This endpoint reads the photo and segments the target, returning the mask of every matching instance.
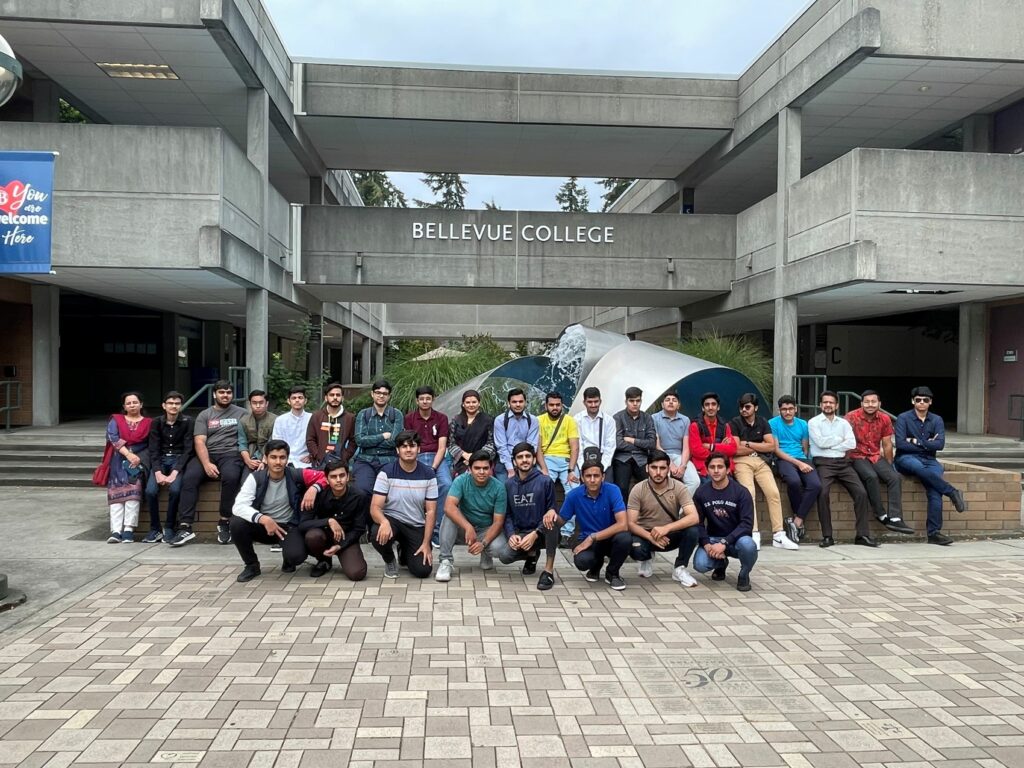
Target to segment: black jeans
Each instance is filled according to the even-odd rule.
[[[556,555],[560,539],[560,528],[556,526],[550,530],[545,528],[542,535],[539,535],[532,549],[528,551],[514,550],[508,545],[507,540],[504,546],[497,554],[499,561],[506,565],[519,560],[538,559],[542,549],[549,558]],[[516,535],[522,536],[529,535],[534,529],[516,531]]]
[[[307,556],[305,544],[302,535],[295,526],[281,526],[287,530],[287,534],[283,541],[268,533],[261,524],[251,522],[240,517],[232,516],[229,522],[232,540],[244,564],[248,565],[259,564],[254,548],[252,543],[273,544],[280,543],[282,547],[283,564],[297,566],[303,563]]]
[[[831,538],[833,534],[830,500],[830,487],[835,480],[843,485],[852,497],[855,511],[857,536],[870,536],[870,509],[867,493],[849,459],[817,457],[813,460],[821,482],[821,491],[818,501],[819,518],[822,536]]]
[[[668,536],[668,545],[664,548],[660,548],[649,541],[638,536],[632,536],[632,542],[630,557],[636,561],[646,561],[651,559],[654,552],[665,552],[677,549],[677,555],[673,567],[687,566],[699,542],[698,525],[693,525],[687,528],[671,532]]]
[[[210,455],[210,461],[217,466],[220,473],[220,488],[219,515],[221,523],[227,523],[232,516],[232,508],[240,487],[245,466],[239,453]],[[195,520],[200,485],[204,482],[212,480],[206,473],[202,463],[195,457],[187,464],[181,490],[180,505],[180,523],[191,526]]]
[[[374,485],[378,474],[383,467],[395,460],[395,456],[377,459],[366,457],[354,459],[352,467],[352,482],[357,488],[368,496],[372,496]]]
[[[866,459],[853,459],[853,467],[860,478],[867,493],[869,501],[878,519],[887,513],[882,505],[880,490],[880,481],[885,483],[887,488],[888,516],[892,518],[902,519],[901,480],[899,473],[895,470],[885,458],[879,458],[877,462],[873,463]]]
[[[632,480],[638,482],[647,479],[646,469],[638,464],[635,459],[631,458],[624,462],[612,461],[612,471],[614,483],[619,489],[622,494],[624,502],[628,500]]]
[[[415,552],[422,546],[425,530],[423,526],[412,526],[386,515],[392,530],[392,539],[382,545],[378,543],[377,537],[380,527],[376,522],[371,525],[369,533],[371,543],[374,548],[381,556],[385,563],[392,563],[395,559],[393,543],[397,541],[398,547],[399,562],[407,566],[411,575],[417,578],[428,578],[433,570],[432,565],[424,562],[422,556],[414,556]]]
[[[618,576],[621,567],[629,554],[632,544],[632,535],[627,532],[620,532],[611,538],[593,542],[590,547],[574,555],[574,566],[581,571],[590,571],[599,570],[607,557],[608,562],[606,572],[608,578]]]

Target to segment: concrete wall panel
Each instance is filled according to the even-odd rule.
[[[1024,25],[1020,24],[1021,4],[1016,0],[971,0],[967,2],[938,2],[934,0],[859,0],[860,7],[878,7],[884,20],[885,32],[881,53],[903,56],[934,56],[942,58],[972,58],[1017,60],[1024,49]]]

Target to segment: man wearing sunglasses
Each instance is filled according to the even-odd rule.
[[[933,394],[929,387],[921,386],[911,390],[912,409],[899,414],[895,426],[895,467],[902,474],[915,477],[924,485],[927,499],[927,539],[929,543],[944,546],[951,544],[953,540],[942,533],[942,497],[948,497],[956,511],[962,513],[967,509],[962,493],[944,479],[942,465],[936,460],[936,453],[945,447],[944,423],[942,418],[930,412]]]

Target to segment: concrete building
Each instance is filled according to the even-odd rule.
[[[297,322],[314,315],[326,319],[324,361],[349,380],[370,370],[387,336],[439,336],[487,331],[503,338],[550,338],[572,321],[650,339],[706,328],[756,335],[773,349],[777,394],[821,374],[840,390],[874,386],[890,410],[902,410],[910,386],[927,382],[938,395],[936,409],[965,433],[1020,434],[1024,387],[1017,351],[1024,346],[1024,165],[1024,19],[1010,0],[816,0],[739,77],[547,72],[303,60],[288,56],[259,0],[154,0],[144,3],[7,0],[0,11],[0,27],[30,74],[20,99],[4,109],[0,149],[58,149],[54,275],[38,281],[4,280],[0,309],[32,332],[32,415],[39,424],[79,412],[74,398],[82,370],[120,382],[143,367],[157,387],[180,382],[174,351],[182,350],[190,367],[248,366],[258,381],[270,346],[285,348]],[[609,214],[402,211],[359,208],[346,168],[638,178]],[[57,125],[59,97],[81,108],[92,125]],[[156,351],[146,365],[119,350],[153,343]]]

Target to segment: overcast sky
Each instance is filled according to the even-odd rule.
[[[737,75],[809,4],[806,0],[635,0],[631,3],[571,0],[520,0],[501,2],[490,0],[264,0],[291,56],[306,57],[483,66]],[[554,195],[564,179],[466,175],[469,208],[480,208],[492,199],[504,210],[557,210]],[[430,198],[417,173],[392,173],[392,177],[409,198]],[[599,210],[601,189],[588,181],[592,210]]]

